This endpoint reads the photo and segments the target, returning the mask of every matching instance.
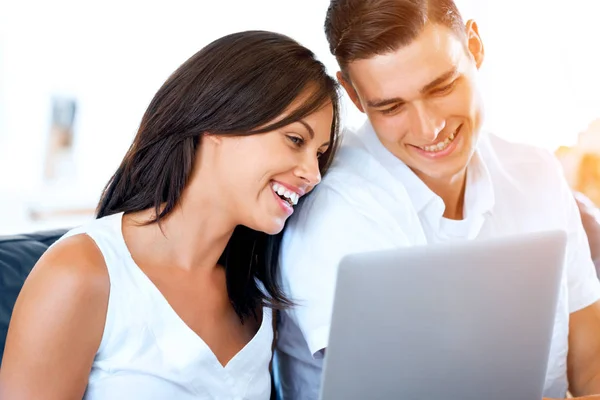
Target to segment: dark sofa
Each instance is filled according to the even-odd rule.
[[[54,230],[51,231],[0,237],[0,362],[1,362],[5,345],[6,336],[9,322],[16,299],[27,276],[37,261],[50,245],[63,235],[67,230]]]

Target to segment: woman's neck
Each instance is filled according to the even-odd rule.
[[[209,201],[188,201],[183,197],[181,202],[158,224],[141,225],[145,222],[154,218],[155,214],[154,210],[147,210],[126,216],[124,220],[124,234],[129,231],[128,245],[133,254],[135,248],[152,257],[152,264],[162,264],[187,270],[215,268],[236,226],[223,209]],[[147,261],[151,257],[144,257]]]

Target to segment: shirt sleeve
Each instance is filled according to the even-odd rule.
[[[320,186],[314,193],[310,195],[286,228],[280,255],[280,264],[282,285],[287,294],[297,305],[285,311],[287,315],[300,329],[313,356],[327,346],[338,265],[341,259],[347,254],[386,249],[407,244],[406,238],[403,233],[394,231],[393,224],[386,224],[381,216],[369,215],[355,206],[338,192],[327,186]]]
[[[591,256],[590,248],[587,236],[583,226],[580,213],[578,209],[574,194],[568,185],[563,175],[559,171],[560,186],[563,209],[565,213],[565,222],[567,234],[566,261],[565,267],[567,275],[569,311],[571,313],[575,312],[588,306],[600,299],[600,285]],[[556,166],[560,168],[557,161]]]

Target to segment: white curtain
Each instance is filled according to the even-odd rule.
[[[487,127],[505,137],[554,149],[561,145],[573,145],[577,140],[578,134],[586,130],[592,121],[600,116],[600,0],[572,0],[568,1],[548,0],[470,0],[479,3],[475,13],[480,14],[480,27],[487,53],[482,75],[486,101]]]
[[[338,70],[335,60],[329,53],[323,30],[324,15],[330,0],[228,0],[216,1],[174,0],[170,2],[134,0],[128,1],[109,0],[98,6],[73,0],[61,0],[22,2],[0,2],[0,205],[7,201],[20,205],[31,197],[64,204],[71,202],[93,204],[104,184],[126,151],[144,110],[155,91],[172,70],[206,43],[224,34],[245,29],[269,29],[288,34],[314,50],[333,75]],[[488,52],[481,74],[487,109],[487,128],[506,138],[537,144],[550,149],[574,143],[579,133],[600,114],[600,0],[456,0],[465,18],[476,18]],[[65,94],[78,100],[78,109],[75,125],[75,180],[68,184],[69,192],[59,189],[53,197],[42,184],[42,165],[49,127],[51,96]],[[350,126],[358,126],[365,119],[347,100],[344,122]],[[2,212],[14,214],[17,206],[0,207],[0,226],[10,225]]]

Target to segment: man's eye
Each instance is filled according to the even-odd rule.
[[[431,93],[435,95],[442,95],[448,93],[454,88],[456,81],[454,81],[448,85],[434,90]]]
[[[381,110],[381,113],[384,114],[390,114],[401,109],[402,105],[403,104],[397,104],[389,108]]]

